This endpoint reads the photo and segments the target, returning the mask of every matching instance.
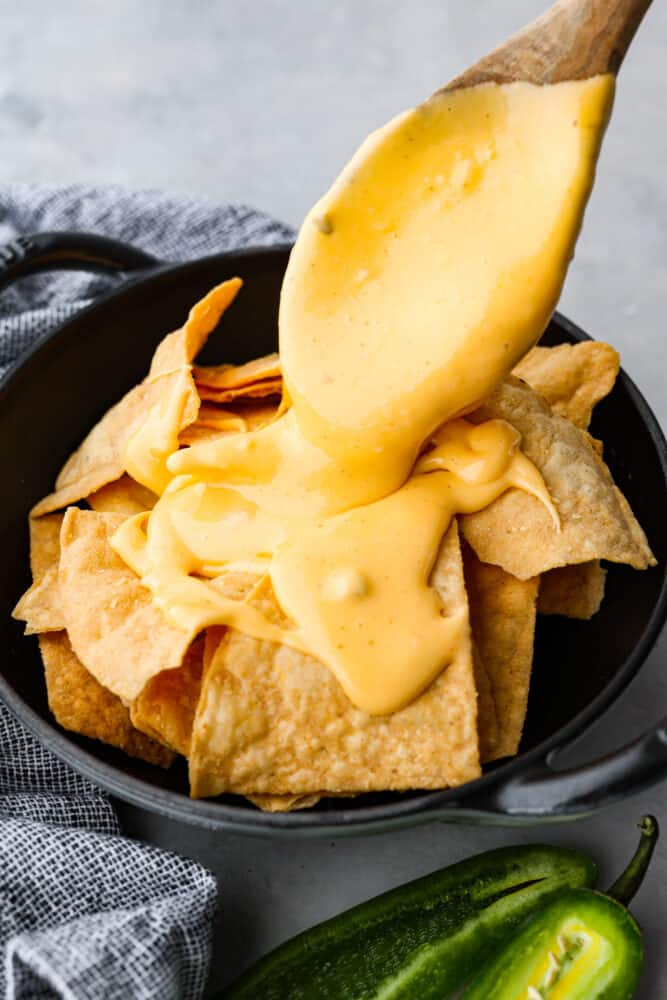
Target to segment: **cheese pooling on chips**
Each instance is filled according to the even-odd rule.
[[[280,356],[289,408],[267,426],[243,435],[179,450],[162,428],[174,425],[170,412],[158,410],[128,443],[126,465],[133,478],[161,496],[153,511],[122,525],[111,544],[142,579],[167,617],[193,636],[219,623],[311,653],[332,670],[353,704],[373,714],[390,714],[414,700],[451,660],[463,623],[441,614],[441,604],[429,581],[440,543],[454,515],[478,511],[515,486],[551,504],[541,476],[519,450],[519,436],[502,420],[473,425],[463,415],[486,397],[541,334],[557,300],[580,223],[613,90],[611,76],[544,88],[527,84],[487,85],[437,97],[394,121],[369,139],[305,222],[289,261],[280,308]],[[278,628],[249,606],[223,598],[214,581],[239,565],[267,574],[291,626]]]
[[[574,249],[613,96],[612,76],[546,86],[486,84],[439,94],[372,134],[304,222],[284,277],[279,316],[279,353],[239,365],[195,365],[196,355],[242,286],[238,277],[223,282],[192,308],[186,324],[159,344],[148,376],[105,416],[61,471],[55,491],[32,511],[52,518],[48,553],[16,611],[34,633],[57,631],[73,660],[69,684],[89,672],[123,724],[151,739],[98,735],[154,760],[156,743],[188,757],[193,795],[238,792],[266,809],[305,807],[321,795],[454,785],[478,776],[481,760],[516,753],[525,716],[537,611],[589,618],[603,597],[605,559],[644,568],[653,561],[645,538],[586,430],[594,405],[613,387],[619,358],[606,344],[531,350],[551,318]],[[91,509],[51,514],[87,498]],[[91,732],[90,698],[78,731]],[[66,726],[78,728],[71,714],[54,709]]]

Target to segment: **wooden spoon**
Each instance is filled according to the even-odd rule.
[[[606,73],[617,73],[627,50],[651,0],[558,0],[548,11],[462,73],[438,92],[449,91],[486,82],[502,83],[524,81],[536,84],[545,84],[584,79]]]

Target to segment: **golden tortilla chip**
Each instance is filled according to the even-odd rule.
[[[234,277],[219,284],[213,288],[200,300],[191,307],[186,321],[183,327],[166,336],[159,344],[152,360],[148,378],[152,379],[169,374],[186,366],[190,370],[192,363],[218,324],[221,317],[234,300],[242,285],[241,278]]]
[[[162,766],[168,766],[174,756],[134,729],[131,724],[128,711],[119,699],[100,685],[75,656],[64,628],[64,614],[61,606],[58,572],[60,556],[60,535],[64,514],[52,514],[36,520],[30,518],[31,566],[35,582],[14,611],[15,617],[28,618],[27,632],[49,633],[39,637],[50,709],[59,723],[65,728],[123,749],[129,754]]]
[[[184,405],[173,413],[179,430],[196,420],[199,407],[199,398],[191,372],[191,363],[239,290],[241,283],[237,277],[216,287],[203,299],[193,306],[184,327],[165,337],[156,350],[149,374],[143,382],[132,389],[106,413],[64,465],[56,481],[56,491],[39,502],[30,514],[35,517],[66,507],[85,498],[121,477],[125,471],[125,452],[128,441],[145,422],[150,412],[157,406],[168,407],[168,400],[184,398]]]
[[[212,404],[201,403],[197,419],[193,425],[205,428],[233,433],[245,432],[247,428],[245,419],[237,411]]]
[[[136,728],[158,740],[184,756],[188,756],[195,713],[200,695],[203,673],[208,667],[225,631],[224,627],[215,626],[209,629],[190,646],[180,667],[163,671],[150,679],[130,707],[132,721]],[[224,596],[238,600],[244,599],[258,579],[254,575],[233,571],[216,578],[216,586]]]
[[[499,739],[499,729],[498,716],[490,677],[473,636],[473,659],[475,682],[478,694],[478,733],[480,760],[484,762],[494,759],[494,755]]]
[[[36,504],[30,515],[35,518],[78,502],[108,483],[120,477],[124,471],[124,451],[127,441],[152,405],[156,387],[142,384],[131,390],[103,416],[63,467],[56,483],[56,490]]]
[[[278,415],[278,406],[274,403],[251,401],[232,410],[207,403],[201,404],[197,420],[179,433],[179,445],[190,445],[213,440],[229,434],[255,430],[271,422]]]
[[[604,595],[606,572],[597,561],[554,569],[543,575],[541,579],[537,607],[538,613],[548,615],[559,615],[577,619],[588,620],[598,611]]]
[[[349,799],[357,797],[352,793],[330,793],[316,793],[301,795],[251,795],[245,796],[249,801],[265,812],[289,812],[313,807],[319,803],[323,797],[336,799],[345,798]]]
[[[158,498],[153,492],[134,480],[129,475],[125,474],[118,479],[104,486],[86,498],[91,508],[97,512],[119,514],[129,517],[153,508]]]
[[[255,430],[269,423],[276,418],[278,411],[278,405],[272,402],[251,400],[247,401],[239,400],[235,409],[225,409],[214,404],[202,403],[196,422],[197,425],[220,429],[232,429],[246,431]],[[230,421],[234,421],[234,426],[230,425]]]
[[[511,489],[483,511],[461,517],[461,530],[481,561],[498,565],[514,576],[526,580],[556,567],[601,559],[628,564],[640,570],[656,563],[647,541],[627,502],[615,485],[605,464],[591,446],[589,436],[567,420],[553,413],[546,402],[526,384],[512,378],[505,382],[470,419],[501,418],[512,424],[522,435],[521,448],[541,472],[560,518],[560,531],[556,528],[545,506],[532,496],[517,489]]]
[[[288,812],[312,807],[318,803],[322,796],[317,793],[301,795],[276,796],[268,795],[248,795],[247,799],[263,811],[272,813],[279,812]]]
[[[282,389],[282,379],[267,379],[262,381],[243,386],[225,389],[221,389],[199,384],[197,386],[200,399],[217,403],[224,404],[243,399],[254,399],[280,396]]]
[[[610,392],[614,385],[620,369],[620,358],[618,353],[611,345],[600,342],[588,341],[572,345],[565,344],[550,348],[537,346],[525,356],[514,370],[514,374],[523,379],[546,399],[555,413],[570,420],[583,430],[588,427],[594,406]]]
[[[317,660],[279,644],[261,641],[229,629],[222,639],[204,679],[192,737],[190,759],[191,794],[196,797],[216,795],[226,791],[249,795],[302,795],[442,787],[461,784],[480,774],[477,726],[477,702],[470,636],[465,637],[452,661],[425,692],[406,707],[388,716],[371,716],[352,705],[331,671]],[[443,541],[432,581],[440,596],[445,614],[468,614],[457,528],[454,523]],[[267,616],[282,617],[265,577],[247,598]]]
[[[237,366],[226,364],[215,366],[194,366],[193,374],[197,384],[219,389],[233,389],[257,383],[268,379],[272,380],[281,379],[281,368],[279,356],[276,352]]]
[[[527,706],[533,655],[536,606],[539,578],[524,581],[517,579],[498,567],[480,562],[468,545],[464,547],[465,581],[469,599],[472,634],[491,684],[497,714],[498,736],[489,760],[516,754],[519,747]]]
[[[175,699],[169,691],[151,690],[163,678],[173,677],[188,669],[188,656],[183,667],[161,674],[149,683],[132,707],[133,719],[136,705],[145,711],[146,702],[154,696],[155,713],[164,719],[165,706],[172,705],[176,702],[180,710],[177,733],[180,738],[180,746],[175,746],[173,730],[170,734],[172,739],[171,745],[185,756],[189,755],[194,718],[200,694],[202,669],[208,670],[225,631],[224,627],[216,626],[206,630],[203,649],[200,650],[198,675],[196,679],[190,670],[191,686],[187,696],[183,699],[183,685],[181,681],[179,692],[181,697]],[[312,807],[320,801],[320,793],[309,795],[285,796],[260,795],[247,797],[251,802],[264,812],[285,812]],[[227,584],[218,581],[227,596],[238,598],[246,595],[257,581],[239,574],[228,574]],[[169,731],[169,727],[163,723],[158,727],[166,735]],[[191,649],[198,643],[203,641],[198,639]]]
[[[29,520],[30,538],[30,556],[33,584],[21,598],[12,612],[13,617],[26,622],[25,634],[32,634],[62,630],[64,626],[64,617],[61,605],[58,578],[58,564],[60,556],[59,537],[63,518],[63,514],[52,514],[37,520]]]
[[[39,636],[40,649],[44,663],[49,706],[58,723],[66,729],[117,747],[132,756],[163,767],[169,767],[175,755],[168,749],[139,732],[132,726],[128,710],[118,698],[99,684],[80,662],[72,650],[66,633],[62,631]]]
[[[230,430],[222,430],[200,425],[196,422],[180,432],[178,440],[180,446],[190,446],[202,443],[209,443],[239,432]]]
[[[204,637],[200,637],[194,641],[187,651],[182,665],[176,668],[163,671],[150,679],[130,707],[130,717],[135,727],[182,755],[188,756],[195,713],[200,694],[203,664]]]
[[[61,555],[59,571],[60,592],[66,626],[73,650],[84,665],[102,685],[128,703],[137,698],[148,681],[162,671],[180,666],[194,636],[170,624],[154,602],[149,591],[109,545],[109,538],[123,520],[123,516],[69,508],[65,515],[61,532]]]

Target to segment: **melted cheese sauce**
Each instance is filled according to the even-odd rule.
[[[540,336],[557,302],[592,183],[599,144],[613,96],[613,77],[604,77],[537,88],[531,84],[487,85],[440,95],[394,120],[367,140],[329,192],[306,219],[289,261],[280,302],[280,346],[287,404],[269,426],[179,450],[163,431],[166,416],[157,410],[128,445],[128,467],[135,479],[162,495],[153,511],[124,522],[112,545],[143,579],[170,620],[194,633],[212,624],[223,624],[312,653],[329,666],[354,704],[375,715],[395,711],[415,698],[452,659],[466,622],[444,617],[429,579],[443,536],[454,514],[482,509],[513,485],[551,504],[541,476],[520,451],[517,432],[500,420],[475,426],[462,417],[488,395]],[[293,624],[279,629],[246,603],[228,600],[216,587],[216,579],[237,567],[270,574],[277,600]]]

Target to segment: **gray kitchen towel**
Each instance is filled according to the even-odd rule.
[[[167,261],[181,261],[211,253],[253,246],[265,246],[293,239],[293,230],[245,206],[215,205],[192,197],[148,190],[130,191],[117,187],[74,186],[62,187],[25,184],[0,187],[0,246],[19,235],[56,230],[73,230],[97,233],[125,240]],[[120,278],[74,272],[54,272],[27,278],[0,294],[0,374],[33,340],[73,314],[98,295],[114,286]]]
[[[106,795],[47,752],[0,704],[0,945],[3,961],[0,971],[0,989],[8,1000],[51,998],[66,1000],[187,1000],[201,996],[206,981],[216,889],[212,874],[191,860],[121,837],[117,817]],[[163,259],[177,261],[223,250],[286,241],[294,235],[288,228],[251,209],[228,205],[216,206],[191,197],[104,187],[17,184],[0,188],[0,245],[18,236],[49,230],[83,230],[127,240]],[[0,374],[36,339],[123,279],[67,272],[29,277],[0,294]]]

